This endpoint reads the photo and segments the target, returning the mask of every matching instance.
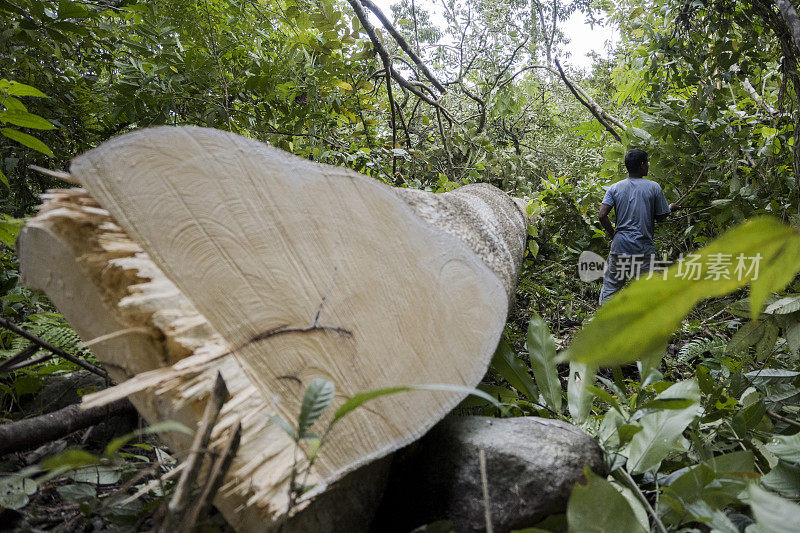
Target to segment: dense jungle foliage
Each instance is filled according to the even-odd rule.
[[[67,169],[70,158],[122,132],[153,125],[198,125],[228,130],[270,143],[302,157],[354,169],[391,185],[443,192],[467,183],[488,182],[527,200],[534,219],[517,294],[501,344],[481,389],[504,404],[502,409],[475,396],[464,401],[461,411],[508,416],[534,415],[571,421],[597,437],[606,453],[610,473],[574,490],[566,513],[530,526],[547,531],[793,531],[800,517],[800,295],[800,145],[794,134],[800,126],[800,51],[782,11],[769,0],[581,0],[443,1],[435,8],[420,0],[398,0],[386,14],[404,41],[404,47],[375,19],[367,25],[357,16],[370,6],[356,0],[226,0],[88,1],[0,0],[0,216],[2,317],[76,356],[94,359],[46,298],[19,285],[14,238],[46,189],[71,185],[29,168]],[[145,466],[168,469],[170,458],[157,442],[138,436],[122,445],[62,452],[48,459],[4,457],[0,507],[19,510],[18,528],[140,528],[169,492],[169,483],[127,502],[118,484]],[[760,272],[737,279],[651,279],[637,281],[598,312],[599,282],[579,281],[576,265],[582,250],[607,255],[610,245],[595,215],[606,187],[624,177],[623,156],[633,146],[651,154],[651,176],[682,209],[657,227],[656,248],[672,263],[698,252],[702,258],[761,254]],[[35,363],[0,374],[0,398],[5,420],[17,420],[49,376],[68,373],[78,368],[4,329],[0,334],[4,360],[27,348]],[[561,23],[573,13],[618,27],[621,40],[607,57],[596,56],[589,72],[570,70]],[[560,58],[568,85],[603,109],[607,128],[578,100],[553,63]],[[68,468],[96,462],[101,456],[104,483]]]

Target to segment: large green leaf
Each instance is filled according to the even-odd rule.
[[[754,470],[754,454],[749,451],[740,451],[714,457],[691,467],[665,488],[660,499],[673,510],[663,515],[667,521],[676,521],[694,519],[713,519],[716,510],[735,501],[751,479],[758,477]],[[701,500],[705,504],[698,505]]]
[[[11,81],[8,86],[6,90],[9,96],[23,96],[42,97],[46,97],[46,95],[37,89],[31,86],[21,83],[15,81]]]
[[[788,314],[800,310],[800,295],[794,294],[782,298],[765,307],[764,313],[773,314]]]
[[[699,404],[700,392],[697,382],[693,380],[687,380],[673,385],[657,396],[655,400],[686,399],[693,401],[691,405],[682,409],[662,409],[645,415],[638,421],[643,429],[634,435],[624,453],[628,456],[627,469],[633,473],[640,473],[657,469],[665,457],[674,450],[683,432],[690,423],[702,413],[702,408]]]
[[[628,363],[653,352],[666,342],[685,316],[698,301],[705,298],[725,295],[751,282],[750,306],[752,317],[757,316],[767,295],[783,288],[800,268],[800,232],[771,217],[760,217],[748,221],[729,231],[698,252],[694,263],[705,267],[697,277],[685,262],[671,266],[664,275],[635,281],[599,309],[594,318],[576,337],[566,354],[569,360],[600,365],[611,365]],[[714,279],[714,275],[707,279],[709,265],[720,265],[720,258],[728,258],[732,262],[727,271],[729,279]],[[740,255],[744,260],[745,269],[737,273],[736,269]],[[757,273],[755,268],[746,270],[757,262],[746,258],[759,257]]]
[[[571,362],[569,366],[569,374],[567,388],[568,406],[571,417],[575,423],[581,424],[586,420],[591,410],[593,396],[592,389],[588,388],[593,386],[597,368],[595,366],[582,364],[577,362]]]
[[[510,384],[530,400],[537,403],[539,399],[539,392],[537,386],[528,373],[527,369],[521,360],[518,359],[506,341],[503,338],[498,345],[491,364],[501,375]]]
[[[43,142],[28,134],[19,131],[12,128],[7,127],[0,129],[0,134],[1,134],[8,138],[18,142],[23,145],[45,154],[52,157],[53,153]]]
[[[335,396],[335,387],[333,383],[323,378],[314,378],[307,388],[302,401],[300,413],[298,417],[298,435],[301,439],[307,436],[310,429],[331,403]]]
[[[785,497],[794,498],[800,498],[800,465],[780,459],[776,465],[772,467],[769,473],[761,479],[762,486]]]
[[[751,381],[756,386],[763,386],[779,384],[791,384],[800,377],[800,372],[790,370],[765,368],[759,370],[750,372],[745,374],[745,377]]]
[[[800,522],[800,506],[767,491],[754,484],[749,487],[750,505],[759,528],[762,533],[795,533]]]
[[[584,471],[587,481],[586,485],[576,484],[573,489],[568,502],[567,511],[567,518],[569,531],[592,533],[615,533],[622,532],[631,533],[648,531],[642,525],[626,499],[610,482],[594,474],[589,468],[585,467]]]
[[[7,110],[0,112],[0,122],[10,123],[17,126],[37,129],[48,130],[53,129],[56,127],[45,119],[37,115],[21,110]]]
[[[527,345],[534,377],[537,385],[548,406],[556,412],[560,412],[562,403],[562,390],[556,365],[556,347],[555,342],[545,322],[537,313],[533,312],[527,331]]]
[[[775,435],[772,441],[766,445],[767,449],[776,456],[786,461],[797,463],[800,463],[800,433],[798,433],[790,436],[780,435]]]

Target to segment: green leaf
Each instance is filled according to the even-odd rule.
[[[333,83],[337,86],[343,90],[348,91],[352,91],[354,90],[352,85],[342,80],[337,80]]]
[[[97,497],[97,491],[92,485],[85,483],[78,483],[76,484],[66,485],[58,487],[56,489],[59,495],[66,503],[73,504],[79,504],[86,501],[91,500]]]
[[[800,497],[800,464],[789,463],[781,458],[776,465],[771,469],[769,473],[761,478],[761,482],[762,486],[785,497],[796,499]]]
[[[3,103],[7,110],[27,111],[26,106],[18,99],[14,97],[8,96]]]
[[[571,417],[575,423],[580,424],[586,420],[591,410],[593,396],[588,387],[593,385],[597,368],[595,366],[587,365],[576,362],[571,362],[569,366],[569,376],[567,386],[567,390],[568,406]]]
[[[42,461],[42,467],[49,470],[54,470],[63,471],[89,465],[98,464],[102,458],[93,455],[83,450],[75,449],[69,449],[55,456],[47,458]]]
[[[497,349],[493,357],[491,364],[500,374],[506,381],[531,401],[535,402],[539,402],[539,392],[535,383],[531,378],[523,362],[517,358],[505,339],[502,339],[498,345]]]
[[[0,130],[0,134],[21,144],[52,157],[54,154],[43,142],[28,134],[19,131],[12,128],[7,127]]]
[[[800,310],[800,295],[792,295],[780,299],[767,306],[764,311],[764,313],[771,314],[788,314]]]
[[[297,434],[294,429],[287,421],[280,417],[272,415],[268,415],[268,417],[274,424],[280,428],[286,433],[294,440],[297,440]]]
[[[673,385],[657,396],[655,400],[682,399],[690,399],[693,403],[688,407],[681,409],[664,409],[645,415],[638,421],[642,427],[642,431],[635,434],[627,448],[628,470],[632,473],[640,473],[657,469],[665,457],[674,450],[684,431],[693,420],[702,414],[702,408],[699,404],[700,396],[700,390],[695,380],[687,380]]]
[[[623,532],[630,533],[647,531],[640,522],[624,496],[618,492],[611,483],[593,473],[589,468],[585,466],[584,471],[587,481],[586,485],[576,484],[573,489],[568,502],[567,511],[567,518],[569,531],[588,533],[596,532],[601,533]]]
[[[767,491],[754,484],[749,487],[750,504],[753,514],[760,529],[764,533],[794,533],[797,529],[797,525],[800,520],[800,506]]]
[[[300,413],[298,417],[298,437],[302,439],[306,437],[307,433],[316,421],[329,406],[335,397],[335,387],[333,383],[323,378],[315,378],[307,388],[302,401]]]
[[[545,322],[537,313],[533,312],[528,328],[527,337],[527,345],[535,381],[548,406],[556,412],[560,412],[562,403],[562,390],[556,365],[556,347],[555,342]]]
[[[750,301],[751,315],[756,318],[767,295],[783,288],[800,268],[800,232],[771,217],[760,217],[748,221],[729,231],[698,252],[695,263],[701,266],[699,277],[685,262],[672,266],[663,277],[643,278],[632,283],[600,308],[593,319],[576,337],[566,354],[566,358],[572,361],[602,365],[617,365],[634,361],[663,345],[695,304],[703,298],[725,295],[750,282],[751,286]],[[732,260],[727,272],[729,279],[707,279],[709,265],[720,264],[719,257],[726,257]],[[737,273],[738,260],[741,256],[744,268]]]
[[[331,425],[368,401],[384,396],[390,395],[402,392],[420,391],[458,392],[477,396],[487,401],[504,412],[506,411],[503,405],[490,395],[480,390],[459,385],[447,384],[430,384],[424,385],[398,386],[374,390],[356,394],[350,398],[339,407],[334,415]]]
[[[18,475],[13,475],[0,476],[0,508],[9,509],[19,509],[28,504],[30,495],[34,494],[38,490],[38,485],[34,480]]]
[[[800,372],[780,369],[765,368],[757,371],[753,371],[745,374],[745,377],[751,381],[754,385],[763,387],[767,385],[782,384],[791,384],[800,376]]]
[[[14,380],[14,389],[18,397],[26,394],[33,394],[39,391],[42,386],[42,379],[36,375],[23,375]]]
[[[11,81],[9,86],[7,89],[7,94],[10,96],[23,96],[42,97],[46,97],[46,95],[37,89],[31,86],[14,81]]]
[[[745,352],[750,347],[755,345],[761,341],[765,334],[767,329],[767,325],[765,320],[752,321],[745,324],[735,333],[729,342],[726,347],[726,352],[734,354],[740,354]]]
[[[695,399],[681,398],[671,398],[667,399],[655,399],[645,403],[645,404],[640,407],[641,410],[650,409],[665,409],[669,410],[674,409],[684,409],[696,403]]]
[[[111,456],[125,445],[131,440],[140,436],[151,434],[163,433],[173,431],[191,435],[193,431],[184,425],[174,421],[167,420],[155,424],[135,431],[112,440],[105,448],[104,453],[107,456]]]
[[[800,433],[791,436],[779,435],[775,435],[770,443],[766,444],[766,448],[776,456],[788,462],[800,463]]]
[[[100,485],[111,485],[117,483],[121,478],[121,469],[118,467],[103,465],[90,465],[75,469],[67,475],[76,482],[83,483],[90,483]]]
[[[45,119],[39,116],[26,111],[16,110],[6,110],[1,112],[0,113],[0,122],[3,122],[13,124],[17,126],[45,130],[55,129],[55,126]]]
[[[397,386],[370,391],[356,394],[343,403],[337,410],[334,416],[332,423],[334,423],[365,403],[370,400],[384,396],[406,391],[413,390],[409,386]]]
[[[787,342],[788,347],[792,353],[796,356],[800,353],[800,321],[794,321],[788,325],[785,331],[785,338]]]
[[[621,414],[623,414],[621,407],[618,402],[610,393],[603,389],[590,385],[585,388],[590,392],[600,399],[608,404]]]
[[[8,188],[10,188],[10,186],[7,178],[3,172],[1,170],[0,173],[0,182],[1,182]]]
[[[755,356],[757,361],[763,361],[767,356],[771,354],[776,342],[778,338],[779,330],[777,324],[770,320],[763,320],[765,327],[764,334],[754,348]]]
[[[75,2],[64,0],[60,0],[58,7],[58,19],[73,18],[84,18],[89,16],[89,11],[87,7],[82,4]]]
[[[754,470],[754,454],[749,451],[741,451],[717,456],[689,468],[665,488],[661,498],[673,511],[663,516],[667,521],[678,521],[687,512],[695,518],[710,518],[714,516],[714,510],[728,505],[737,500],[740,493],[746,488],[748,481],[759,476]]]

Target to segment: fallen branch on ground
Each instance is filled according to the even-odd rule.
[[[83,409],[77,404],[41,416],[0,425],[0,457],[10,453],[32,449],[47,443],[66,436],[75,431],[95,425],[112,416],[136,413],[135,407],[126,399],[122,399],[103,406],[87,409]]]

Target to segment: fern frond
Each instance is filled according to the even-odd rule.
[[[720,357],[724,354],[728,339],[720,335],[713,334],[710,338],[706,337],[699,337],[691,340],[682,346],[678,352],[677,361],[683,363],[695,358],[712,357]]]

